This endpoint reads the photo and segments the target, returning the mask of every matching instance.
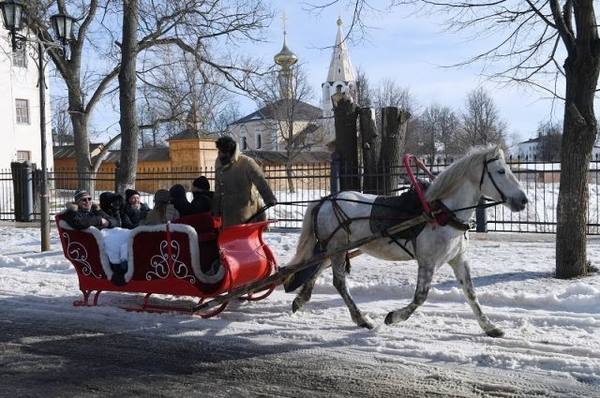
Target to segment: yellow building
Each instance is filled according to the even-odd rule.
[[[186,130],[169,139],[167,147],[144,148],[139,150],[136,185],[137,191],[154,192],[158,189],[167,189],[174,184],[181,183],[189,190],[191,181],[201,173],[211,178],[217,154],[215,143],[216,138],[199,134],[193,130]],[[75,152],[72,145],[54,147],[54,184],[56,189],[77,189],[77,183]],[[120,155],[120,150],[111,150],[96,174],[96,189],[106,191],[114,190],[115,184],[115,174]],[[98,156],[102,149],[102,144],[90,144],[92,157]]]

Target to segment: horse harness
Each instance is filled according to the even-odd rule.
[[[368,203],[349,199],[339,199],[336,193],[322,198],[312,210],[312,219],[314,228],[314,235],[317,242],[315,249],[320,252],[324,252],[328,244],[335,234],[342,228],[349,237],[350,233],[350,226],[353,221],[362,220],[371,220],[372,216],[354,217],[349,217],[339,204],[339,201],[347,201],[351,202]],[[427,222],[433,223],[443,226],[447,225],[466,233],[471,227],[470,223],[466,223],[462,221],[456,216],[455,212],[447,208],[440,200],[433,201],[430,207],[431,213],[425,215],[430,219],[422,223],[415,227],[410,228],[410,233],[406,236],[404,230],[392,235],[385,232],[394,224],[387,226],[380,231],[372,231],[379,232],[390,239],[390,243],[395,243],[405,251],[411,258],[415,258],[414,254],[404,245],[398,239],[404,239],[413,243],[413,247],[416,247],[416,239],[424,227]],[[331,201],[332,209],[338,223],[336,227],[327,237],[323,239],[319,237],[317,220],[319,212],[322,206],[327,201]],[[493,204],[494,205],[506,202],[506,197],[495,181],[488,167],[489,163],[499,160],[499,156],[490,159],[484,160],[479,186],[481,190],[486,173],[502,200]],[[395,207],[385,204],[378,204],[374,202],[369,204],[374,206]],[[347,255],[347,263],[349,266],[349,260]],[[469,208],[467,208],[457,210],[464,210]]]
[[[407,194],[414,193],[414,191],[409,191],[399,197],[383,197],[384,203],[369,203],[373,206],[372,215],[359,217],[349,217],[339,204],[340,201],[367,203],[367,202],[338,198],[336,194],[323,197],[313,209],[311,215],[314,228],[314,235],[317,242],[315,249],[319,252],[324,252],[333,236],[340,230],[344,230],[349,237],[350,233],[350,226],[353,221],[364,220],[371,220],[371,231],[374,233],[380,233],[385,237],[390,239],[389,243],[395,243],[405,251],[412,258],[416,257],[400,240],[410,241],[416,247],[416,239],[425,226],[426,222],[433,222],[441,226],[449,226],[465,232],[471,228],[471,225],[464,223],[458,219],[454,213],[450,210],[439,200],[432,203],[431,210],[430,221],[424,221],[418,225],[392,234],[386,232],[388,229],[421,213],[423,209],[419,208],[409,209],[415,212],[408,217],[397,218],[381,215],[374,215],[378,207],[391,208],[390,214],[394,211],[402,211],[399,207],[385,203],[386,200],[389,204]],[[333,231],[325,238],[320,238],[319,235],[317,217],[322,206],[326,201],[330,201],[332,206],[333,213],[337,221],[337,225]]]
[[[484,165],[483,167],[479,185],[481,191],[481,189],[486,172],[490,180],[497,191],[500,195],[502,200],[498,203],[502,203],[506,202],[506,197],[502,191],[500,189],[496,183],[490,171],[489,172],[488,164],[495,161],[499,160],[501,158],[498,156],[495,157],[484,161]]]
[[[350,218],[338,203],[339,199],[336,194],[332,194],[325,197],[323,197],[313,209],[311,214],[314,228],[314,233],[317,243],[317,250],[324,252],[329,242],[336,233],[342,228],[349,236],[350,232],[350,226],[352,222],[356,220],[369,219],[369,217],[358,217]],[[332,209],[335,216],[338,222],[337,226],[326,239],[320,239],[318,232],[318,224],[317,222],[318,214],[322,206],[327,201],[331,201]]]

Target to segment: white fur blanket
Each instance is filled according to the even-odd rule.
[[[116,227],[118,228],[104,229],[100,231],[102,233],[105,251],[111,263],[117,264],[128,260],[128,243],[131,230]]]

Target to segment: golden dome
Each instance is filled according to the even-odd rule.
[[[298,60],[297,56],[287,47],[285,36],[284,38],[283,46],[280,52],[275,55],[274,58],[275,63],[281,66],[290,66],[296,63]]]

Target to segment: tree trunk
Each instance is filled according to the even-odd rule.
[[[88,118],[83,106],[81,99],[82,98],[81,91],[77,89],[69,89],[69,112],[73,128],[74,145],[76,160],[76,164],[78,183],[78,189],[83,189],[93,194],[94,189],[94,185],[91,179],[93,175],[90,155],[88,129]],[[74,79],[75,81],[69,82],[71,87],[79,87],[79,82]]]
[[[288,163],[286,163],[286,169],[285,167],[287,180],[288,188],[288,192],[290,193],[294,193],[296,192],[294,183],[293,174],[292,164],[288,161]]]
[[[382,122],[381,153],[379,159],[379,169],[384,176],[382,188],[384,194],[391,194],[397,190],[401,180],[400,170],[402,163],[402,156],[404,149],[407,123],[411,115],[407,112],[403,111],[396,107],[386,107],[382,109]]]
[[[121,136],[120,167],[117,180],[117,186],[118,192],[123,193],[126,189],[134,186],[138,160],[138,141],[139,131],[136,108],[136,61],[138,49],[136,35],[138,24],[138,0],[123,0],[123,41],[121,51],[121,65],[118,77],[119,83],[120,120]]]
[[[578,32],[577,44],[574,50],[570,51],[565,63],[566,91],[563,133],[561,152],[561,169],[559,193],[557,208],[556,273],[557,278],[568,278],[583,275],[588,271],[586,247],[586,227],[588,216],[588,182],[589,164],[597,130],[597,124],[594,112],[594,96],[597,85],[600,65],[599,44],[594,21],[584,19],[593,17],[593,13],[579,8],[577,25],[582,27],[582,31]],[[590,29],[584,33],[584,28]]]
[[[351,99],[344,98],[339,101],[334,109],[335,127],[335,151],[341,155],[340,188],[342,191],[347,190],[360,190],[360,184],[358,164],[358,160],[357,127],[356,123],[357,119],[357,113],[356,106]]]
[[[363,186],[363,192],[373,194],[378,194],[378,172],[377,168],[381,145],[381,136],[377,133],[377,129],[375,117],[375,110],[372,108],[360,108],[359,113],[359,119],[361,142],[364,173]]]

